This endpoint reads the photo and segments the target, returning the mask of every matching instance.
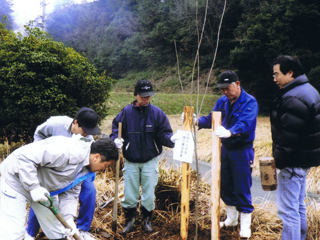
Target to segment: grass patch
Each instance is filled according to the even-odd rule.
[[[197,110],[196,106],[197,104],[197,95],[195,94],[192,95],[192,101],[190,94],[176,94],[156,93],[151,99],[151,103],[156,106],[160,108],[167,114],[182,114],[184,106],[195,106],[195,113]],[[106,103],[108,107],[108,115],[117,115],[121,109],[135,100],[133,92],[112,92]],[[207,94],[204,100],[200,115],[208,115],[213,108],[216,102],[220,96],[216,95],[209,95]],[[200,94],[198,102],[199,108],[202,100],[203,96],[204,95]]]

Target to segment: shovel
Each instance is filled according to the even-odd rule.
[[[118,206],[117,206],[119,194],[118,196],[119,177],[119,175],[120,163],[122,159],[122,151],[123,150],[119,149],[119,158],[116,164],[116,174],[115,191],[114,200],[113,211],[112,226],[112,230],[115,234],[117,230],[117,210]],[[122,122],[119,122],[118,127],[118,139],[121,139],[122,131]]]
[[[71,229],[71,227],[69,225],[61,215],[58,211],[53,205],[53,199],[48,195],[50,194],[45,194],[49,201],[43,202],[39,202],[39,203],[47,208],[52,211],[52,212],[65,228]],[[81,240],[81,238],[75,233],[73,236],[73,238],[77,240]]]

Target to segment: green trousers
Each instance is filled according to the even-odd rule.
[[[146,210],[150,211],[154,210],[155,206],[155,188],[158,182],[159,170],[158,157],[156,157],[145,163],[135,163],[125,160],[123,171],[124,181],[124,197],[121,203],[122,207],[127,208],[135,208],[137,207],[140,190],[140,185],[142,190],[141,199],[141,204]]]

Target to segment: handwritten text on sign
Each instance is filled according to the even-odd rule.
[[[180,138],[175,141],[175,145],[173,155],[173,159],[176,160],[185,162],[190,163],[192,163],[194,147],[194,143],[192,133],[188,131],[178,130],[177,131],[179,137]]]

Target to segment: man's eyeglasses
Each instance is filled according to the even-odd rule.
[[[280,74],[279,73],[275,73],[273,76],[272,74],[273,78],[277,78]]]

